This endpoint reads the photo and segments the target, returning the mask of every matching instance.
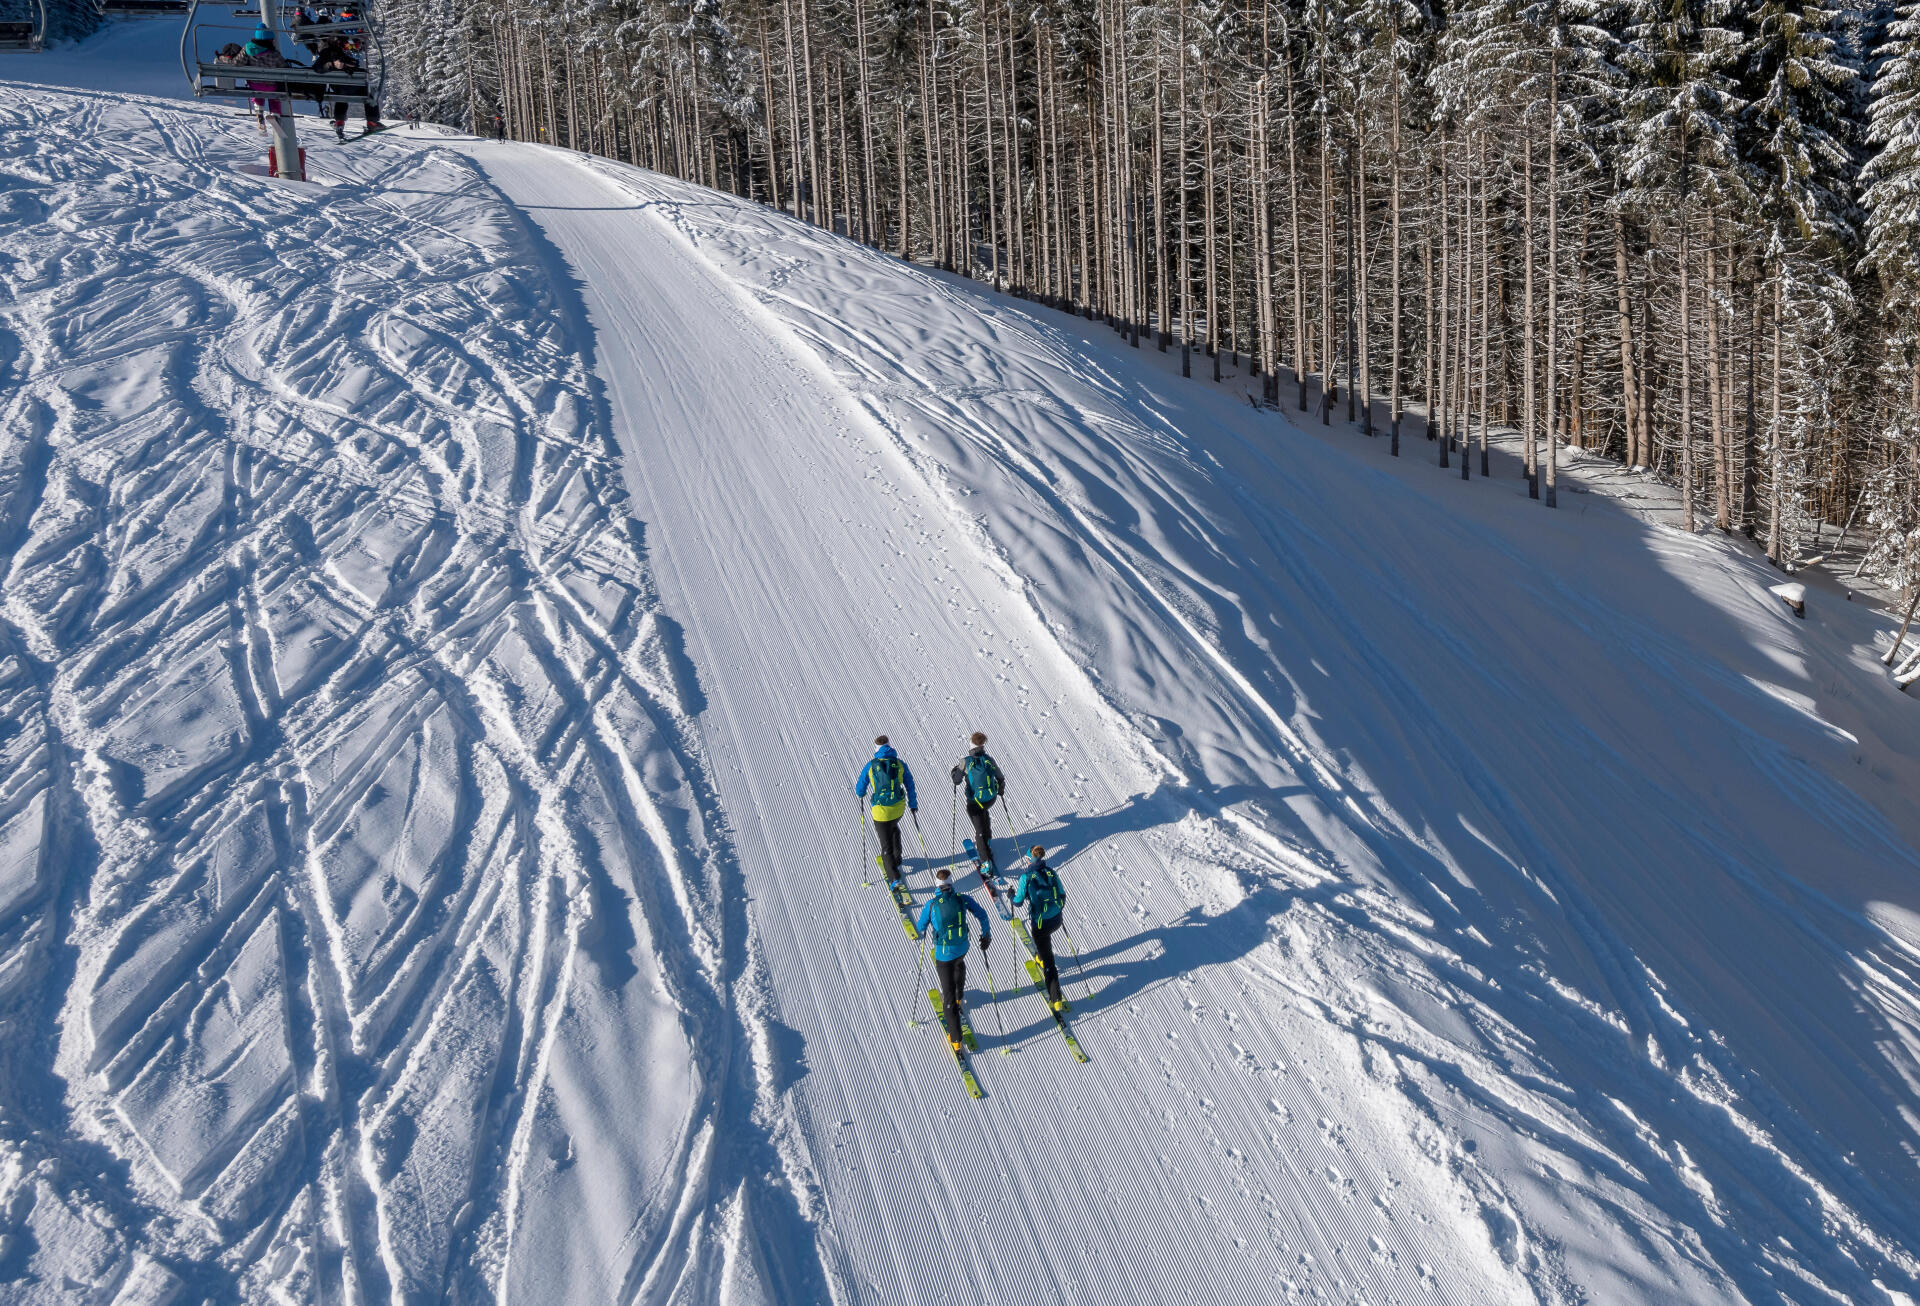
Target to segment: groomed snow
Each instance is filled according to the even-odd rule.
[[[1886,618],[1811,584],[1802,621],[1768,590],[1782,578],[1726,543],[1647,524],[1592,494],[1548,515],[1510,474],[1465,484],[1348,430],[1301,430],[1095,326],[892,260],[753,205],[631,168],[436,132],[312,149],[318,187],[266,183],[251,122],[208,106],[0,84],[0,1013],[0,1300],[1006,1301],[1900,1301],[1919,1294],[1920,711],[1878,668]],[[951,854],[945,770],[977,727],[1009,773],[1008,821],[1058,852],[1085,974],[1068,976],[1088,1065],[1073,1064],[1002,937],[973,977],[984,1103],[968,1101],[934,1030],[908,1027],[917,957],[880,888],[865,889],[853,772],[884,730],[917,771],[927,852]],[[119,25],[53,63],[0,55],[0,76],[158,88],[160,54]],[[910,828],[915,897],[929,879]]]

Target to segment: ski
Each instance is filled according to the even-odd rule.
[[[1030,957],[1024,960],[1024,968],[1043,997],[1047,998],[1047,994],[1043,967],[1036,957]],[[1063,1013],[1071,1010],[1070,1003],[1064,998],[1064,988],[1062,999],[1055,1009]]]
[[[910,893],[902,880],[886,881],[889,894],[899,914],[902,923],[909,937],[917,941],[921,937],[919,929],[912,916],[913,901]],[[880,865],[884,879],[885,868],[883,856],[876,856],[876,863]]]
[[[989,862],[982,862],[971,838],[963,840],[963,845],[977,872],[997,912],[1003,921],[1010,921],[1014,919],[1009,898],[1001,894],[1000,887],[1005,881],[999,874],[998,868]],[[992,867],[992,874],[988,874],[988,867]]]
[[[948,1046],[955,1060],[969,1095],[977,1100],[983,1098],[984,1094],[968,1061],[965,1050],[953,1048],[949,1040]],[[944,1021],[944,1008],[938,988],[929,990],[929,997],[932,1003],[938,1027],[943,1041],[947,1039]],[[971,1031],[963,1013],[962,1020],[963,1040],[969,1048],[974,1046]]]
[[[364,140],[374,135],[382,134],[395,129],[393,124],[383,124],[371,130],[363,130],[357,134],[347,136],[335,143],[351,144]]]
[[[969,1051],[978,1051],[978,1044],[966,1013],[963,1007],[960,1016],[961,1039]],[[936,1018],[944,1033],[944,1005],[938,989],[934,988],[928,990]]]
[[[1076,1061],[1087,1064],[1089,1059],[1066,1022],[1062,1013],[1068,1004],[1064,1000],[1058,1009],[1054,1006],[1048,996],[1044,980],[1044,973],[1037,959],[1030,958],[1024,963],[1027,972],[1060,1031]]]

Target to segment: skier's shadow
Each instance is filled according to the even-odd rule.
[[[1241,897],[1233,906],[1212,915],[1195,907],[1169,922],[1085,949],[1077,957],[1065,933],[1053,937],[1057,961],[1069,1005],[1068,1021],[1121,1008],[1155,985],[1246,956],[1267,939],[1270,922],[1297,902],[1331,899],[1347,885],[1335,877],[1310,886],[1282,884],[1248,872],[1231,871],[1240,882]],[[1282,787],[1243,786],[1209,789],[1167,789],[1135,796],[1110,811],[1054,821],[1021,834],[1023,848],[1036,843],[1069,850],[1057,864],[1069,893],[1068,930],[1072,929],[1076,865],[1091,867],[1094,852],[1111,838],[1172,824],[1194,811],[1213,812],[1253,798],[1271,804],[1305,788],[1299,785]],[[1016,944],[1003,955],[1015,957],[1015,969],[1000,997],[1032,990],[1022,964],[1025,954]],[[1042,1013],[1037,1019],[1006,1031],[1016,1044],[1051,1031],[1052,1021]],[[982,891],[978,878],[970,875],[959,886],[968,891]]]

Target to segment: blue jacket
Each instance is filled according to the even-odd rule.
[[[949,884],[939,890],[923,906],[918,923],[920,931],[931,939],[936,961],[949,962],[963,957],[969,949],[969,928],[966,922],[966,913],[971,912],[981,925],[983,945],[991,940],[991,927],[989,919],[981,907],[968,895],[959,893]]]
[[[1034,896],[1036,870],[1046,869],[1056,884],[1059,880],[1058,873],[1043,862],[1031,862],[1021,877],[1011,896],[1014,905],[1028,905],[1031,921],[1036,924],[1062,915],[1066,896],[1064,885],[1060,885],[1057,900],[1044,902]]]
[[[882,746],[877,749],[873,759],[863,766],[857,778],[855,789],[856,796],[865,799],[873,779],[873,771],[875,763],[882,760],[892,760],[898,757],[892,746]],[[902,761],[901,768],[904,779],[908,808],[917,811],[917,793],[911,770]]]

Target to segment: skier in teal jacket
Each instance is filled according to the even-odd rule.
[[[1013,904],[1027,906],[1030,914],[1030,928],[1036,953],[1042,967],[1044,981],[1049,1001],[1058,1009],[1063,1005],[1051,935],[1062,925],[1066,894],[1057,872],[1045,863],[1045,848],[1036,844],[1031,850],[1029,864],[1011,895]]]
[[[969,929],[965,916],[970,912],[981,924],[981,952],[986,953],[991,944],[991,925],[988,917],[973,898],[954,890],[949,869],[943,866],[936,873],[936,893],[924,904],[918,923],[921,934],[931,940],[950,1042],[957,1052],[961,1042],[960,1020],[965,988],[965,957],[969,947]]]

